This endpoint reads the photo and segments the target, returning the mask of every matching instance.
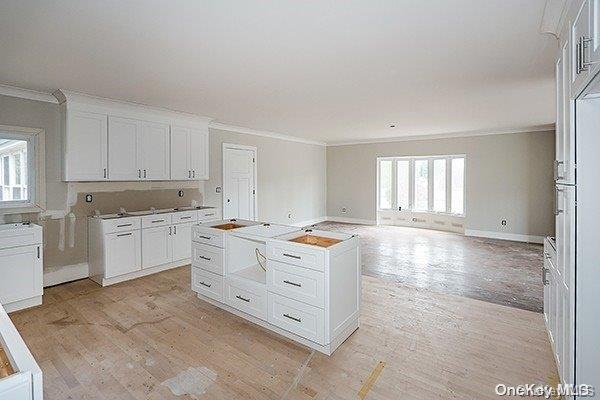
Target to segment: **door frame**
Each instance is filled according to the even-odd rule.
[[[224,195],[226,192],[225,165],[226,160],[225,153],[226,149],[239,150],[244,150],[253,151],[254,153],[253,179],[254,183],[254,192],[253,196],[254,200],[254,221],[258,221],[258,215],[257,198],[258,194],[257,175],[257,165],[258,161],[257,152],[257,147],[230,143],[222,143],[222,209],[224,214],[226,201]]]

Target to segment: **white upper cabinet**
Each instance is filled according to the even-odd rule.
[[[139,158],[140,154],[139,143],[139,138],[141,130],[141,122],[133,119],[109,116],[108,123],[108,153],[109,159],[108,178],[111,180],[128,181],[137,180],[142,177]]]
[[[107,115],[104,114],[67,109],[63,104],[61,112],[62,116],[64,154],[63,165],[63,179],[67,181],[99,181],[107,179]]]
[[[140,168],[142,171],[142,179],[153,180],[169,180],[170,176],[170,163],[169,140],[169,133],[170,129],[169,125],[157,123],[145,122],[142,125],[141,135],[137,138],[140,151],[140,157],[141,163]]]
[[[54,94],[61,105],[63,140],[63,180],[68,181],[86,181],[191,180],[208,179],[208,118],[129,103],[115,101],[59,90]]]
[[[591,65],[590,56],[590,50],[593,46],[590,31],[590,0],[585,0],[578,11],[571,27],[571,33],[570,38],[571,44],[571,72],[572,94],[575,98],[587,82]]]
[[[589,59],[592,64],[595,68],[599,68],[600,58],[600,0],[588,0],[591,1],[590,6],[590,31],[592,40],[590,44],[589,55]]]
[[[191,180],[208,179],[208,129],[195,129],[175,126],[171,126],[171,180]]]

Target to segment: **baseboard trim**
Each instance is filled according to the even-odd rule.
[[[304,227],[316,224],[327,221],[329,217],[324,216],[322,217],[316,218],[309,220],[302,221],[292,224],[292,226],[300,227]]]
[[[501,232],[466,229],[465,232],[465,236],[479,237],[496,239],[513,241],[524,242],[530,243],[543,244],[544,240],[544,236],[533,235],[517,234]]]
[[[356,224],[365,225],[377,225],[377,221],[375,220],[360,219],[356,218],[344,217],[328,216],[326,220],[328,221],[344,223]]]
[[[58,267],[50,269],[44,271],[43,280],[44,287],[52,286],[72,281],[89,277],[89,267],[87,261],[86,263],[82,263]]]

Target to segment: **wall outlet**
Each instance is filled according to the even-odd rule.
[[[501,224],[502,226],[506,226],[507,225],[507,221],[503,219],[502,221],[501,219]]]
[[[184,196],[184,192],[183,190],[179,190],[178,193],[178,197],[182,197]]]
[[[341,209],[341,213],[346,213],[347,212],[347,208],[346,207],[342,207]]]
[[[93,197],[92,194],[86,194],[85,199],[86,203],[91,203],[93,201]]]

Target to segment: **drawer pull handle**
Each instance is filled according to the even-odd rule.
[[[132,235],[131,231],[130,233],[117,234],[117,237],[130,236]]]
[[[208,284],[204,282],[199,282],[200,284],[208,288],[212,287],[211,286],[211,284]]]
[[[301,260],[301,256],[298,256],[286,253],[282,253],[284,254],[282,255],[290,258],[293,258],[299,260]]]
[[[301,318],[294,317],[288,314],[283,314],[283,316],[287,318],[300,323],[302,321]]]
[[[248,303],[250,302],[250,299],[242,297],[243,296],[237,295],[235,296],[236,298]]]
[[[214,216],[215,214],[216,213],[212,213],[208,214],[205,214],[205,216]]]
[[[117,225],[118,228],[132,226],[132,224],[130,223],[128,224],[123,224]]]
[[[184,219],[191,219],[191,216],[186,216],[179,218],[183,220]]]
[[[299,283],[292,282],[287,280],[284,280],[283,282],[290,285],[297,287],[301,287],[302,285]]]
[[[199,235],[198,237],[202,239],[210,240],[211,238],[211,237]]]
[[[211,261],[211,258],[209,257],[207,257],[200,255],[199,258],[207,261]]]
[[[160,220],[152,220],[151,223],[156,223],[163,222],[166,220],[162,219]]]

